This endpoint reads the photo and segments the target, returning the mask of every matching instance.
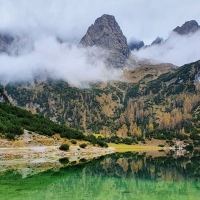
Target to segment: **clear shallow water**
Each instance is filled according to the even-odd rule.
[[[52,200],[60,200],[64,199],[81,200],[149,200],[171,200],[175,199],[188,200],[196,200],[200,199],[200,157],[197,153],[194,157],[189,155],[184,157],[174,158],[171,156],[154,158],[145,156],[145,154],[140,155],[136,153],[127,153],[123,154],[115,154],[106,156],[98,160],[93,161],[89,163],[57,169],[57,171],[50,170],[31,176],[24,178],[15,170],[0,173],[0,199],[5,200]]]

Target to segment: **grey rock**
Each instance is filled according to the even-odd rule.
[[[162,43],[163,41],[164,43],[164,39],[162,37],[158,37],[150,44],[153,45],[158,45]]]
[[[193,33],[194,33],[200,30],[200,26],[198,24],[195,20],[193,20],[185,22],[180,28],[179,26],[174,29],[173,32],[174,32],[180,35],[187,35]]]
[[[2,53],[6,53],[8,50],[8,45],[9,47],[8,43],[7,43],[2,35],[0,35],[0,52]]]
[[[106,59],[106,63],[110,66],[118,68],[123,68],[127,58],[129,57],[130,53],[130,49],[127,43],[126,37],[123,34],[117,22],[116,21],[114,16],[105,14],[101,16],[102,17],[96,19],[94,24],[89,27],[85,36],[81,39],[80,44],[86,47],[91,46],[97,46],[102,48],[108,50],[109,54],[109,55]]]
[[[130,49],[133,50],[138,50],[143,47],[144,47],[144,42],[139,40],[133,40],[128,43],[130,44],[128,44]]]
[[[8,53],[10,48],[10,46],[14,39],[12,39],[14,38],[8,35],[4,35],[0,34],[0,53]]]

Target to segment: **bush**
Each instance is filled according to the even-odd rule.
[[[184,148],[188,151],[193,151],[194,147],[192,144],[189,144]]]
[[[79,145],[82,149],[83,148],[87,147],[87,144],[83,143]]]
[[[64,150],[65,151],[69,150],[69,145],[67,144],[62,144],[59,148],[60,150]]]
[[[15,135],[11,133],[7,133],[6,135],[6,139],[7,138],[10,140],[15,140]]]
[[[71,140],[72,145],[73,144],[77,144],[77,141],[75,140]]]
[[[63,158],[59,159],[59,162],[62,164],[68,164],[69,163],[69,159],[67,158]]]

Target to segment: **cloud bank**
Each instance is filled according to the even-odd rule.
[[[192,35],[186,36],[180,36],[176,34],[172,34],[163,44],[159,45],[154,45],[150,47],[140,49],[138,52],[132,52],[140,58],[143,58],[155,60],[165,63],[171,63],[178,66],[181,66],[185,64],[200,60],[200,31],[198,31],[198,32]]]
[[[116,79],[121,75],[121,71],[107,69],[103,63],[102,58],[106,53],[97,48],[90,48],[84,49],[77,47],[77,45],[86,32],[89,26],[94,23],[94,20],[104,14],[109,14],[114,15],[117,21],[128,41],[133,37],[143,40],[147,44],[151,43],[157,36],[167,38],[172,29],[188,20],[194,19],[200,22],[200,4],[199,0],[193,0],[192,3],[187,0],[174,0],[170,2],[167,0],[155,0],[152,2],[145,0],[127,0],[123,1],[119,0],[86,0],[82,1],[78,0],[36,0],[32,1],[24,0],[0,0],[0,33],[9,33],[12,35],[16,35],[23,39],[16,41],[12,46],[11,57],[4,54],[0,54],[0,76],[5,78],[6,75],[7,80],[31,80],[34,74],[41,73],[52,74],[56,78],[61,78],[73,84],[80,86],[83,82],[96,81],[103,81]],[[147,49],[139,51],[137,55],[143,57],[158,60],[164,62],[170,62],[174,64],[179,65],[194,61],[199,59],[199,41],[192,38],[187,39],[179,39],[173,40],[161,47],[152,47],[152,49]],[[62,44],[57,41],[57,37],[64,41]]]
[[[164,39],[168,38],[171,31],[177,26],[182,24],[186,21],[193,19],[200,23],[200,0],[194,0],[190,1],[186,0],[175,0],[171,1],[167,0],[155,0],[151,1],[145,0],[86,0],[82,1],[78,0],[36,0],[32,1],[28,0],[0,0],[0,31],[9,31],[19,33],[27,33],[36,35],[47,34],[54,35],[71,42],[78,42],[86,32],[89,26],[94,23],[94,20],[104,14],[109,14],[114,15],[128,41],[132,37],[134,37],[144,41],[146,45],[149,44],[158,36],[163,37]]]
[[[0,55],[0,61],[1,65],[0,70],[0,75],[7,81],[28,81],[33,80],[34,76],[44,74],[48,75],[55,79],[62,79],[68,82],[77,86],[81,86],[86,84],[88,82],[95,81],[106,81],[116,79],[122,74],[120,70],[107,69],[102,59],[105,53],[103,50],[96,47],[85,48],[81,48],[71,44],[65,43],[60,43],[53,37],[49,36],[47,37],[43,37],[30,43],[32,45],[24,45],[23,51],[21,51],[19,55],[15,56],[14,55],[10,56],[3,54]],[[34,48],[32,50],[30,46]]]

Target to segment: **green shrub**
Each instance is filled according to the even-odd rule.
[[[69,163],[69,159],[67,158],[63,158],[59,159],[59,162],[62,164],[68,164]]]
[[[15,135],[11,133],[7,133],[6,135],[6,139],[7,138],[10,140],[15,140]]]
[[[65,151],[69,150],[69,145],[67,144],[62,144],[59,148],[60,150],[64,150]]]
[[[83,148],[87,147],[87,144],[83,143],[79,145],[82,149]]]
[[[77,141],[75,140],[71,140],[72,145],[73,144],[77,144]]]
[[[184,148],[188,151],[193,151],[194,147],[192,144],[189,144]]]

